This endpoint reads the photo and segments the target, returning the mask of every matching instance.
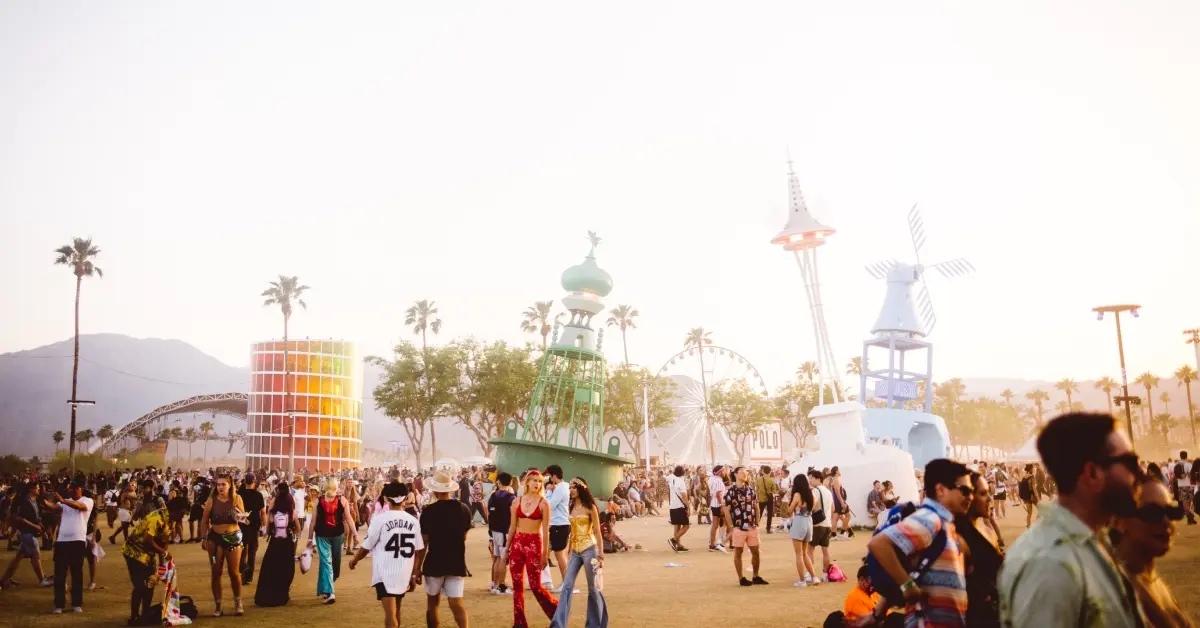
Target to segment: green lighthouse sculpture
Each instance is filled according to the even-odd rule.
[[[605,437],[604,406],[606,362],[602,352],[603,328],[597,331],[592,328],[593,319],[605,309],[602,300],[614,288],[611,276],[596,264],[595,250],[600,241],[594,232],[588,232],[591,248],[583,262],[567,269],[562,274],[561,285],[568,293],[562,300],[571,317],[563,326],[556,325],[553,340],[543,355],[523,424],[511,419],[506,425],[504,436],[490,441],[495,445],[494,456],[497,467],[517,475],[532,467],[543,469],[550,464],[559,464],[567,475],[584,477],[598,499],[608,497],[620,480],[622,465],[633,464],[619,456],[620,445],[617,436]]]

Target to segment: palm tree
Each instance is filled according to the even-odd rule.
[[[204,421],[199,426],[199,432],[200,438],[204,441],[203,456],[207,462],[207,444],[211,438],[215,430],[215,426],[213,422],[209,421]]]
[[[685,338],[684,349],[694,349],[698,352],[703,399],[703,408],[706,424],[706,434],[709,452],[710,464],[715,464],[715,444],[712,431],[712,417],[709,411],[707,382],[704,363],[704,346],[713,344],[710,337],[712,332],[706,331],[702,326],[690,330]]]
[[[197,432],[195,428],[189,427],[184,430],[183,438],[189,445],[189,450],[188,457],[189,463],[193,461],[192,454],[192,449],[191,445],[197,440]]]
[[[109,438],[111,438],[114,433],[114,427],[110,424],[105,424],[97,431],[96,436],[105,442],[105,450],[107,447],[107,442]]]
[[[52,434],[52,438],[55,444],[55,453],[57,454],[61,443],[65,438],[65,434],[62,430],[57,430]]]
[[[862,357],[853,357],[847,364],[847,369],[846,371],[847,375],[852,375],[859,376],[862,372]]]
[[[1197,440],[1195,420],[1195,415],[1192,403],[1191,389],[1190,386],[1192,382],[1197,380],[1197,372],[1188,365],[1184,365],[1174,372],[1174,376],[1178,381],[1178,385],[1185,388],[1189,422],[1193,437],[1193,447],[1197,447]]]
[[[1041,428],[1044,422],[1043,415],[1043,403],[1049,400],[1049,395],[1045,392],[1039,389],[1035,389],[1025,394],[1025,398],[1033,402],[1035,409],[1036,424],[1037,430]]]
[[[95,436],[94,431],[90,429],[86,429],[76,433],[75,440],[79,442],[84,444],[84,448],[86,449],[88,444]]]
[[[73,476],[75,469],[74,461],[76,436],[76,407],[78,380],[79,354],[79,315],[82,278],[92,276],[103,277],[102,269],[94,265],[94,258],[100,253],[100,249],[94,246],[90,238],[85,239],[76,237],[70,245],[64,245],[55,251],[58,255],[54,263],[70,266],[76,279],[76,287],[74,307],[74,340],[70,418],[69,447],[70,470]]]
[[[1111,416],[1113,413],[1113,408],[1112,393],[1117,387],[1117,383],[1111,378],[1106,376],[1096,381],[1094,385],[1095,388],[1103,391],[1106,397],[1108,412]]]
[[[437,317],[438,311],[435,302],[428,300],[418,300],[406,310],[405,325],[412,325],[413,333],[420,334],[422,343],[422,355],[425,368],[429,369],[429,359],[426,333],[431,330],[435,335],[439,333],[442,321]],[[429,424],[430,430],[432,455],[435,462],[437,458],[435,420],[430,420]],[[430,393],[427,379],[427,397]]]
[[[547,349],[549,335],[552,330],[550,313],[553,306],[553,301],[537,301],[523,312],[522,317],[521,330],[527,333],[540,334],[543,342],[542,347],[543,351]]]
[[[1150,372],[1146,372],[1139,376],[1135,381],[1146,389],[1147,413],[1146,415],[1147,421],[1154,416],[1152,401],[1152,389],[1158,387],[1159,379]]]
[[[810,382],[810,383],[815,382],[818,372],[818,368],[815,362],[811,361],[804,361],[798,368],[796,372],[797,376]]]
[[[289,472],[295,472],[295,418],[293,412],[293,402],[290,389],[290,363],[288,357],[288,330],[290,317],[293,311],[293,301],[306,310],[306,303],[301,297],[309,287],[299,284],[298,277],[280,275],[277,281],[269,282],[269,286],[260,296],[266,297],[263,306],[279,305],[283,316],[284,326],[283,340],[284,352],[284,381],[285,411],[289,418]]]
[[[1006,406],[1012,407],[1012,399],[1016,396],[1014,392],[1010,389],[1006,388],[999,395],[1004,399]]]
[[[618,305],[612,312],[606,324],[608,326],[617,326],[622,334],[622,338],[624,358],[624,362],[627,367],[629,363],[626,336],[627,329],[632,328],[636,328],[635,319],[639,314],[638,310],[628,305]]]
[[[1064,378],[1055,384],[1055,388],[1065,394],[1067,403],[1067,412],[1071,412],[1074,408],[1072,395],[1078,391],[1078,384],[1070,378]]]

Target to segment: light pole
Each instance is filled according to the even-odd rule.
[[[1123,346],[1123,338],[1120,319],[1121,312],[1128,312],[1136,319],[1139,315],[1140,305],[1127,304],[1094,307],[1093,311],[1097,313],[1097,320],[1103,320],[1105,313],[1111,312],[1115,315],[1122,384],[1122,395],[1114,400],[1124,405],[1129,439],[1132,448],[1135,439],[1132,422],[1131,405],[1140,405],[1140,398],[1136,396],[1130,396],[1128,391],[1127,376]]]
[[[90,405],[94,406],[96,402],[93,400],[81,400],[72,398],[66,401],[71,407],[72,419],[74,419],[77,407],[80,405]],[[74,477],[75,471],[75,463],[74,444],[73,440],[71,444],[70,461],[70,472],[73,478]],[[73,439],[75,435],[73,431],[70,437]],[[72,421],[72,428],[74,428],[74,421]]]
[[[642,380],[642,402],[644,431],[645,464],[647,476],[649,478],[650,470],[650,430],[648,401],[649,373],[644,373]]]
[[[1200,372],[1200,328],[1194,328],[1192,329],[1184,330],[1184,335],[1188,337],[1186,343],[1194,345],[1196,360],[1196,369]]]

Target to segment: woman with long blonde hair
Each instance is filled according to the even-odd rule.
[[[234,614],[239,616],[244,613],[240,567],[243,539],[239,523],[248,519],[241,498],[234,490],[231,476],[225,474],[217,477],[215,490],[205,503],[200,524],[200,534],[202,539],[202,548],[209,553],[211,568],[211,586],[214,599],[214,616],[222,616],[222,572],[227,570],[235,605]]]
[[[357,534],[353,527],[351,510],[344,497],[338,494],[339,485],[337,479],[331,477],[324,483],[324,494],[317,499],[314,512],[310,515],[318,560],[317,594],[325,599],[325,604],[335,604],[334,581],[339,577],[343,545],[345,541],[353,542]]]
[[[557,600],[540,582],[540,572],[548,565],[550,508],[548,502],[542,495],[544,479],[540,471],[531,468],[522,479],[523,493],[511,506],[510,528],[508,534],[508,563],[513,582],[514,627],[524,628],[528,626],[524,610],[524,577],[528,575],[530,588],[546,617],[552,618],[557,608]]]

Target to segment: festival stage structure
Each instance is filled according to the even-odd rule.
[[[252,348],[250,393],[248,400],[246,447],[247,465],[256,468],[286,469],[294,451],[296,469],[322,472],[362,466],[362,380],[361,359],[353,343],[340,340],[287,340],[285,366],[285,347],[282,339],[253,344]],[[285,377],[290,381],[285,393]],[[293,420],[295,438],[291,438]]]
[[[577,475],[586,479],[597,498],[606,498],[620,481],[622,466],[633,463],[619,456],[620,442],[616,436],[605,438],[604,403],[606,361],[602,352],[603,328],[596,332],[591,322],[605,307],[601,299],[609,294],[613,287],[611,276],[596,264],[595,249],[601,239],[589,231],[591,249],[583,262],[569,268],[561,276],[561,286],[569,293],[561,300],[571,315],[565,325],[556,325],[553,340],[543,354],[523,424],[510,420],[502,437],[490,440],[495,446],[494,457],[497,467],[517,475],[532,467],[543,469],[550,464],[559,464],[569,476]]]

